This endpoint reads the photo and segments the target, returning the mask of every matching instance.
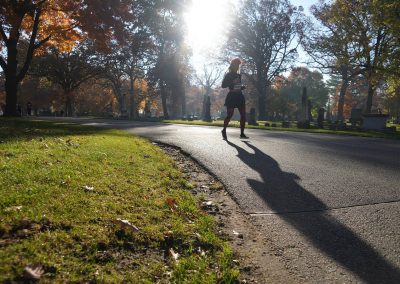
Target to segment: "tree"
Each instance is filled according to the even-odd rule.
[[[134,9],[134,2],[127,0],[29,0],[22,1],[7,0],[1,0],[0,11],[0,46],[1,50],[0,65],[5,73],[6,105],[5,115],[10,116],[16,115],[17,93],[17,87],[27,73],[33,57],[39,53],[41,48],[46,45],[55,46],[62,51],[70,51],[77,42],[85,37],[96,39],[96,44],[104,48],[111,39],[122,40],[124,35],[123,30],[125,23],[131,20]],[[19,43],[25,39],[29,44],[23,61],[18,61]]]
[[[79,88],[76,93],[75,100],[75,106],[77,113],[82,114],[87,114],[105,116],[109,117],[113,115],[114,109],[115,103],[114,105],[115,96],[110,88],[104,88],[104,85],[102,85],[98,78],[93,78],[83,83]]]
[[[347,26],[343,23],[339,21],[334,21],[335,13],[332,5],[321,2],[319,5],[313,5],[311,8],[312,15],[319,21],[320,26],[310,23],[304,33],[302,44],[303,47],[312,59],[312,64],[317,68],[334,76],[339,75],[341,79],[340,91],[337,97],[337,121],[343,121],[343,112],[345,95],[348,87],[352,79],[363,73],[360,67],[356,67],[356,60],[355,51],[353,47],[353,40],[347,31]],[[335,97],[336,95],[336,85],[335,87]]]
[[[123,68],[123,65],[126,59],[118,50],[118,45],[115,48],[115,53],[109,54],[103,54],[101,61],[102,71],[100,76],[105,80],[104,86],[110,87],[113,91],[119,105],[119,114],[125,114],[126,110],[126,95],[123,91],[124,82],[128,81],[127,80],[127,76]]]
[[[315,36],[308,47],[308,51],[313,49],[318,51],[313,58],[323,58],[327,56],[332,59],[331,63],[332,69],[341,74],[343,79],[341,93],[339,97],[339,120],[341,120],[341,106],[346,89],[350,80],[362,73],[368,82],[368,94],[366,104],[366,112],[371,112],[373,96],[382,78],[390,72],[393,72],[392,63],[392,58],[397,58],[399,53],[399,44],[392,29],[389,28],[384,21],[375,20],[380,13],[380,7],[376,6],[372,0],[365,1],[337,0],[331,4],[327,4],[323,2],[318,6],[313,6],[313,13],[325,28],[324,33]]]
[[[323,77],[321,73],[317,71],[312,71],[307,68],[303,67],[298,67],[292,69],[286,80],[285,79],[278,90],[279,97],[280,99],[278,100],[282,109],[287,111],[294,108],[290,106],[296,105],[300,105],[301,101],[301,96],[303,87],[307,87],[307,94],[312,103],[313,107],[311,111],[315,114],[321,107],[325,108],[327,104],[329,96],[329,91],[326,85],[323,80]],[[287,106],[281,105],[286,102]]]
[[[129,79],[130,86],[129,90],[130,96],[130,109],[129,114],[131,118],[137,118],[137,103],[136,105],[137,98],[135,98],[135,82],[139,79],[144,77],[146,67],[147,63],[146,52],[153,47],[150,41],[150,35],[146,31],[146,30],[140,27],[136,27],[136,32],[129,35],[129,40],[120,49],[122,62],[120,62],[122,71],[124,72]]]
[[[203,71],[201,75],[196,75],[196,80],[197,82],[204,90],[205,91],[203,99],[203,109],[202,114],[203,112],[202,118],[207,121],[211,119],[211,117],[208,117],[209,112],[206,108],[209,101],[211,102],[211,98],[212,90],[216,85],[217,81],[221,78],[223,69],[219,69],[215,66],[212,66],[208,68],[206,65],[203,65]]]
[[[350,118],[351,114],[351,111],[353,107],[353,99],[350,91],[348,90],[350,89],[346,89],[346,92],[343,99],[342,114],[343,118]],[[337,91],[334,97],[333,98],[333,106],[332,110],[334,113],[338,113],[339,99],[339,94],[340,90],[337,90]]]
[[[51,48],[43,55],[34,60],[30,73],[33,75],[41,77],[45,77],[51,82],[59,85],[62,89],[64,93],[65,113],[66,116],[72,116],[74,112],[75,92],[81,84],[100,74],[100,68],[98,68],[98,62],[93,45],[89,42],[84,42],[74,47],[72,51],[68,52],[61,52],[55,48]]]
[[[399,48],[397,45],[395,38],[388,26],[383,22],[374,21],[374,14],[379,13],[379,7],[373,5],[373,0],[362,1],[339,0],[334,4],[335,12],[334,20],[352,26],[347,26],[347,33],[353,38],[354,47],[357,51],[355,54],[357,66],[363,69],[363,74],[368,82],[368,93],[366,105],[366,112],[370,113],[372,109],[373,96],[380,82],[388,70],[387,68],[393,54],[393,51]]]
[[[287,68],[297,55],[295,39],[303,25],[300,19],[300,12],[286,0],[249,0],[242,2],[241,6],[236,15],[237,20],[230,30],[226,47],[232,55],[241,57],[246,63],[243,69],[248,74],[247,79],[254,85],[257,92],[259,115],[259,119],[266,119],[268,111],[266,104],[271,83],[275,77],[287,69]]]
[[[396,118],[397,123],[400,123],[400,80],[397,78],[390,78],[387,83],[386,86],[386,97],[385,102],[387,110],[392,116]]]
[[[153,61],[153,66],[149,73],[149,81],[154,89],[158,89],[161,97],[163,114],[166,119],[170,116],[168,109],[167,102],[169,96],[173,101],[172,105],[176,108],[180,107],[182,116],[185,114],[185,88],[188,81],[188,76],[190,72],[189,65],[189,50],[185,45],[183,36],[185,27],[184,23],[183,12],[187,1],[167,1],[155,0],[156,4],[150,17],[149,23],[154,44]]]
[[[373,0],[374,13],[372,18],[374,26],[385,26],[390,34],[393,36],[393,41],[391,45],[391,55],[387,65],[385,67],[389,74],[393,74],[398,77],[400,74],[399,65],[400,67],[400,2],[396,0]]]
[[[290,118],[296,109],[297,105],[297,99],[291,90],[287,87],[288,81],[284,76],[277,76],[273,82],[272,85],[274,91],[274,95],[271,102],[272,109],[279,113],[281,117],[282,121]]]

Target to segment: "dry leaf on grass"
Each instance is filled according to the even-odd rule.
[[[176,204],[176,200],[173,198],[169,197],[166,199],[166,203],[169,207],[172,212],[175,212],[177,210],[178,206]]]
[[[169,251],[170,254],[172,258],[176,261],[178,261],[179,255],[179,253],[174,252],[173,248],[172,247]]]
[[[24,278],[28,279],[29,280],[39,280],[43,274],[44,272],[43,267],[39,265],[35,265],[33,266],[26,266],[24,270]]]
[[[86,192],[93,192],[94,190],[94,188],[95,187],[86,185],[83,187]]]
[[[22,208],[22,206],[13,206],[11,207],[5,208],[4,212],[5,211],[7,212],[16,211],[20,211]]]
[[[131,230],[135,232],[139,231],[139,228],[132,224],[127,220],[122,219],[118,218],[113,222],[120,227],[122,229],[127,229]]]
[[[208,208],[212,207],[213,206],[213,202],[211,201],[205,201],[201,203],[201,208],[205,209]]]

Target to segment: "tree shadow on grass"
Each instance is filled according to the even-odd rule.
[[[58,124],[53,122],[41,121],[32,121],[20,119],[0,119],[0,139],[2,143],[15,141],[28,140],[50,137],[59,137],[71,135],[88,135],[98,133],[105,130],[101,129],[92,127],[83,127],[75,124],[69,123]]]
[[[258,173],[262,179],[262,182],[248,179],[249,185],[277,215],[306,237],[313,245],[340,265],[351,271],[366,283],[400,283],[400,270],[385,259],[374,248],[337,220],[322,211],[329,209],[323,202],[298,184],[296,175],[282,171],[277,162],[247,141],[243,142],[255,153],[250,153],[234,143],[226,142],[237,150],[239,158],[247,165]],[[303,208],[307,208],[307,214]]]
[[[33,139],[48,138],[48,137],[53,138],[74,135],[89,135],[106,133],[109,129],[92,126],[84,126],[74,123],[68,122],[46,121],[38,121],[22,119],[0,119],[0,139],[1,143],[16,141],[28,141]],[[124,134],[113,133],[113,135],[119,135],[123,136]]]

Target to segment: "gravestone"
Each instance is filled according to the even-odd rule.
[[[325,109],[324,108],[320,108],[318,111],[317,124],[319,128],[323,128],[323,124],[324,120]]]
[[[362,121],[362,109],[357,108],[353,108],[351,111],[351,115],[350,120],[352,127],[354,127],[358,124],[361,125]]]
[[[308,121],[312,122],[313,120],[312,114],[311,111],[313,106],[311,101],[309,98],[307,101],[307,121]]]
[[[303,90],[301,104],[301,110],[299,119],[297,124],[298,128],[309,128],[310,126],[309,116],[308,105],[309,107],[308,100],[307,91],[306,87],[303,87]]]
[[[382,114],[365,114],[361,117],[363,117],[363,124],[362,126],[364,130],[384,130],[386,127],[386,123],[389,116],[390,115]]]
[[[256,110],[255,108],[251,108],[250,111],[248,122],[249,125],[253,125],[258,126],[258,124],[256,120]]]
[[[212,121],[210,111],[211,102],[210,101],[210,96],[205,96],[204,98],[203,109],[204,107],[203,113],[204,113],[203,117],[203,121],[211,122]]]

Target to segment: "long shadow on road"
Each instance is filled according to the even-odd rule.
[[[226,142],[237,150],[239,158],[248,166],[260,174],[263,182],[248,179],[249,185],[277,215],[306,237],[313,245],[340,265],[351,271],[366,283],[400,283],[400,270],[381,256],[374,248],[341,223],[322,211],[329,208],[316,197],[297,183],[298,177],[294,174],[282,171],[276,161],[248,142],[244,142],[255,153],[250,153],[241,147],[231,142]],[[306,207],[314,213],[305,214],[295,210]]]

